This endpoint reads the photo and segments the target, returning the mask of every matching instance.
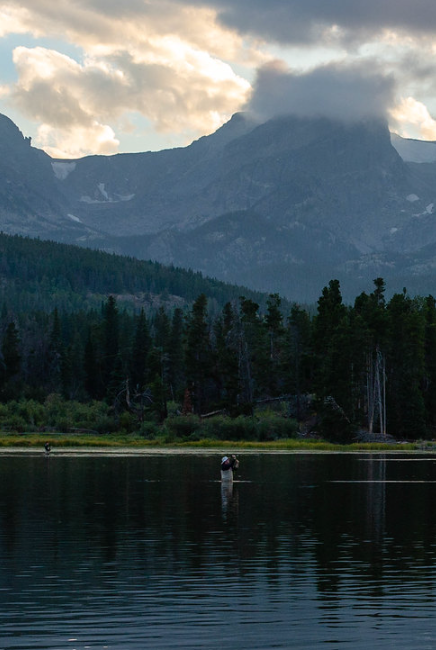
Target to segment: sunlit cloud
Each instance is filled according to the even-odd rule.
[[[402,100],[397,107],[391,110],[391,116],[395,123],[397,132],[404,137],[408,137],[429,140],[436,140],[436,120],[433,119],[425,105],[411,97],[407,97]]]
[[[72,155],[70,131],[80,125],[83,130],[91,130],[96,123],[106,127],[120,119],[124,112],[137,111],[147,117],[159,132],[186,132],[188,139],[216,129],[244,104],[250,91],[250,84],[232,71],[230,65],[212,57],[208,53],[194,50],[185,43],[168,37],[157,44],[149,55],[135,58],[125,52],[115,53],[103,60],[88,56],[80,63],[58,52],[39,47],[33,48],[16,47],[13,58],[19,78],[11,93],[11,100],[25,115],[42,123],[46,128],[39,133],[50,132],[52,140],[58,138],[53,146],[67,155]],[[96,138],[90,138],[88,152],[95,151]],[[35,143],[46,148],[46,141],[39,135]],[[112,137],[109,142],[116,143]]]
[[[119,146],[119,141],[116,137],[112,129],[107,125],[103,125],[93,121],[88,127],[80,126],[72,126],[67,132],[62,130],[61,134],[58,129],[46,124],[39,127],[37,138],[39,146],[45,150],[48,154],[54,158],[79,158],[88,154],[90,150],[95,154],[107,155],[116,153]],[[59,146],[59,141],[61,144],[61,149]]]
[[[5,6],[0,7],[0,39],[10,34],[17,34],[29,32],[28,24],[30,21],[30,15],[26,8],[17,6],[3,5]]]
[[[355,120],[367,115],[387,116],[394,128],[418,131],[423,136],[434,133],[429,101],[436,91],[433,61],[436,29],[436,7],[431,0],[382,0],[370,0],[366,3],[287,0],[196,0],[56,0],[5,0],[0,7],[0,35],[16,42],[13,56],[15,83],[0,78],[0,100],[39,127],[33,143],[57,154],[116,152],[125,131],[131,131],[141,118],[147,126],[141,132],[178,137],[178,145],[213,131],[247,104],[265,117],[285,108],[301,114],[322,114]],[[413,98],[416,104],[399,103],[398,96]],[[283,70],[278,71],[276,59],[287,60]]]
[[[7,9],[8,21],[2,32],[29,33],[65,39],[81,49],[80,61],[58,51],[38,46],[32,48],[20,46],[15,48],[13,58],[18,79],[10,93],[10,103],[28,118],[42,124],[34,143],[71,156],[72,144],[71,131],[80,128],[82,133],[119,128],[126,112],[136,112],[144,116],[158,132],[171,132],[184,135],[187,143],[195,137],[213,131],[244,105],[251,90],[249,81],[234,71],[230,63],[253,66],[265,60],[265,55],[249,45],[234,31],[218,25],[214,9],[175,5],[171,2],[151,3],[129,2],[123,10],[118,3],[78,2],[73,4],[60,0],[54,11],[52,2],[41,0],[37,3],[23,1],[24,8],[11,0]],[[98,149],[116,146],[117,138],[104,137]],[[94,152],[98,136],[89,139],[88,152]],[[79,136],[80,146],[85,148],[86,138]]]

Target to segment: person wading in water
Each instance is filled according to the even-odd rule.
[[[229,456],[224,456],[221,461],[221,480],[227,482],[233,481],[233,472],[239,468],[239,462],[235,455],[231,455]]]

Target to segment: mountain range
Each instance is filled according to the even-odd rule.
[[[408,289],[410,293],[436,293],[436,143],[404,139],[391,134],[386,123],[377,120],[348,124],[323,118],[309,119],[286,116],[260,124],[245,114],[237,114],[214,134],[203,137],[186,147],[156,152],[85,157],[77,160],[56,160],[33,146],[9,118],[0,114],[0,231],[75,244],[201,271],[206,275],[262,291],[276,292],[298,302],[314,302],[330,279],[339,278],[345,299],[351,300],[362,290],[372,290],[372,279],[383,276],[390,292]]]

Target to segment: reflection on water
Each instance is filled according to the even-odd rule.
[[[245,454],[236,482],[224,486],[219,480],[219,454],[91,457],[53,455],[0,456],[2,483],[0,494],[0,643],[1,649],[164,648],[230,648],[234,649],[303,648],[379,648],[421,649],[433,647],[436,641],[435,595],[436,591],[436,460],[431,457],[413,463],[410,456],[367,455]]]
[[[222,508],[223,518],[225,522],[227,519],[228,512],[230,504],[232,511],[234,506],[233,495],[233,481],[221,482],[221,492]]]

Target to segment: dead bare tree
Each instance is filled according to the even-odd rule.
[[[385,359],[378,345],[374,352],[368,355],[367,364],[367,394],[368,416],[368,429],[371,435],[374,430],[374,423],[378,415],[380,430],[380,434],[386,435],[386,378]]]

